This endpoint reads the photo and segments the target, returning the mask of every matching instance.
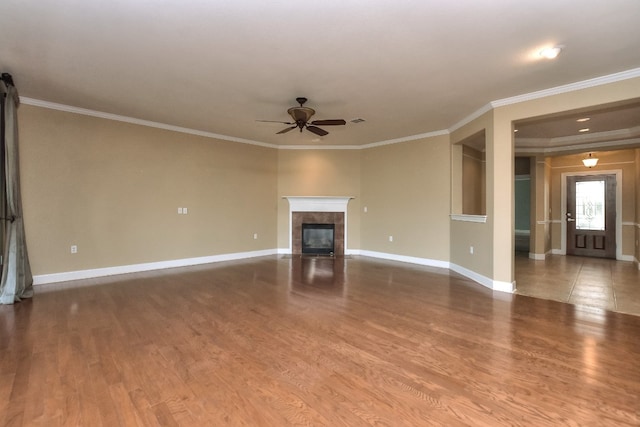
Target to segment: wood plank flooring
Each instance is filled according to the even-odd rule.
[[[12,306],[0,306],[0,426],[284,426],[288,425],[333,426],[558,426],[640,426],[640,317],[523,296],[493,292],[446,270],[361,258],[271,257],[38,287],[34,298]]]

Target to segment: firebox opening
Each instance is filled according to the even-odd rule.
[[[302,253],[307,254],[334,254],[334,224],[314,224],[302,223]]]

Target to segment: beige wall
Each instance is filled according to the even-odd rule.
[[[35,275],[287,247],[288,243],[288,204],[281,196],[354,196],[348,211],[348,248],[448,261],[496,281],[509,282],[513,279],[513,121],[567,110],[640,97],[640,78],[619,82],[495,108],[446,136],[360,150],[279,150],[201,137],[25,105],[20,108],[21,154],[26,232]],[[454,144],[482,130],[486,130],[486,223],[470,223],[448,220],[448,213],[462,213],[462,148]],[[630,216],[625,212],[623,220],[638,223],[637,196]],[[634,254],[634,242],[624,241],[625,250]],[[177,215],[177,207],[189,207],[189,215]],[[78,244],[79,253],[71,256],[68,246]]]
[[[348,196],[355,197],[348,203],[347,218],[347,249],[360,249],[360,234],[361,150],[325,150],[321,149],[299,150],[284,150],[278,152],[278,193],[276,202],[278,213],[278,235],[277,244],[280,249],[289,248],[289,203],[283,196]]]
[[[490,111],[453,132],[450,137],[451,149],[451,212],[455,214],[462,214],[464,186],[463,178],[463,151],[460,146],[460,142],[483,131],[486,138],[485,155],[486,165],[485,190],[487,217],[487,222],[482,223],[454,220],[450,220],[450,261],[456,265],[489,278],[493,278],[493,217],[489,211],[491,200],[490,186],[493,181],[493,176],[491,169],[494,162],[490,157],[490,145],[493,144],[492,137],[493,112]],[[473,246],[473,255],[469,250]],[[510,176],[511,181],[514,176]]]
[[[636,182],[636,210],[635,221],[636,225],[635,232],[635,259],[638,264],[638,268],[640,269],[640,149],[635,149],[635,162],[636,168],[635,172]]]
[[[531,157],[531,173],[532,187],[534,190],[531,194],[531,215],[530,228],[531,230],[530,253],[542,257],[551,251],[551,233],[550,210],[549,206],[550,198],[551,170],[550,163],[543,156]]]
[[[22,192],[28,248],[34,275],[38,275],[268,249],[273,249],[276,243],[277,151],[273,149],[212,139],[26,105],[22,105],[19,111],[20,127]],[[188,207],[188,215],[177,215],[177,207]],[[78,254],[70,254],[70,245],[78,245]],[[253,233],[258,233],[259,239],[253,240]]]
[[[494,145],[499,151],[496,159],[499,170],[493,171],[495,180],[489,183],[492,166],[488,154],[487,167],[488,180],[487,185],[487,192],[492,191],[498,198],[493,200],[496,211],[496,220],[498,224],[509,224],[509,208],[513,213],[512,198],[510,204],[506,197],[509,193],[502,179],[506,179],[505,174],[508,168],[508,157],[513,159],[513,146],[510,142],[513,130],[511,125],[515,121],[565,111],[632,99],[640,97],[640,78],[633,78],[627,80],[539,98],[510,105],[500,106],[494,109],[493,136],[487,135],[487,141],[495,138]],[[492,278],[506,282],[509,277],[514,280],[513,263],[509,264],[504,257],[511,256],[508,252],[509,244],[514,240],[505,227],[494,229],[493,239],[490,243],[495,245],[494,273]],[[487,200],[491,200],[492,195],[488,193]],[[553,223],[552,230],[556,229],[557,224]],[[492,207],[488,206],[488,213]]]
[[[449,241],[450,188],[449,179],[450,175],[449,164],[450,153],[449,139],[446,135],[398,144],[383,146],[362,150],[362,193],[361,208],[367,207],[367,212],[362,214],[362,249],[378,252],[444,261],[448,261],[450,252]],[[389,242],[389,236],[393,236],[393,242]]]
[[[483,153],[470,147],[463,146],[463,178],[463,206],[462,211],[464,214],[477,215],[486,215],[486,172],[485,161]]]
[[[622,183],[618,183],[622,188],[622,242],[616,243],[622,247],[622,255],[626,257],[633,257],[635,252],[635,242],[636,194],[636,176],[635,149],[598,152],[599,164],[590,170],[594,172],[611,171],[622,171]],[[581,161],[585,154],[577,154],[575,155],[559,156],[550,158],[551,168],[551,198],[552,218],[554,225],[552,232],[553,249],[557,250],[561,248],[562,231],[561,226],[564,219],[562,215],[562,206],[564,202],[561,197],[562,173],[583,173],[587,171]]]

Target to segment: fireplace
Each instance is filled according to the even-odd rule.
[[[302,242],[301,242],[303,254],[334,254],[334,224],[303,223],[302,226]]]
[[[289,196],[285,196],[289,203],[290,225],[291,234],[290,232],[289,249],[291,254],[298,255],[309,252],[303,250],[302,244],[303,238],[303,224],[328,225],[333,228],[333,251],[326,248],[322,248],[327,254],[331,254],[332,251],[334,256],[344,256],[347,245],[347,203],[354,197]],[[329,233],[326,229],[319,233]]]
[[[344,214],[339,212],[292,212],[292,254],[320,253],[329,254],[332,252],[336,256],[340,256],[344,255],[344,241],[345,229]],[[311,252],[303,251],[303,229],[304,225],[325,226],[330,226],[333,230],[333,237],[332,250],[324,252]],[[327,229],[315,233],[327,234]]]

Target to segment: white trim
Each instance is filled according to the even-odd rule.
[[[440,130],[419,134],[388,140],[371,143],[365,144],[359,147],[365,149],[405,142],[434,137],[439,136],[447,135],[451,132],[445,129],[444,130]]]
[[[514,154],[547,154],[578,151],[602,150],[606,148],[613,149],[622,149],[628,147],[635,147],[640,142],[640,138],[635,138],[633,139],[629,139],[609,141],[586,143],[543,148],[541,147],[520,147],[514,149]]]
[[[358,255],[382,259],[402,262],[421,265],[426,266],[449,269],[450,267],[450,262],[430,259],[416,257],[385,253],[373,251],[363,250],[358,251]]]
[[[360,150],[364,146],[352,145],[280,145],[275,147],[280,150]]]
[[[633,255],[622,255],[619,259],[617,258],[618,261],[627,261],[631,262],[635,261],[635,256]]]
[[[502,99],[492,101],[478,109],[455,124],[448,128],[449,134],[457,130],[495,108],[520,103],[546,97],[580,90],[634,78],[640,77],[640,68],[636,68],[630,70],[564,85]]]
[[[456,221],[471,222],[482,223],[486,223],[487,219],[487,215],[477,215],[457,214],[450,214],[450,216],[451,220]]]
[[[182,133],[235,142],[277,149],[277,145],[219,134],[161,123],[152,121],[103,112],[61,104],[24,97],[20,97],[20,102],[29,105],[66,112],[106,119],[166,130]]]
[[[566,250],[560,249],[552,249],[551,252],[552,255],[566,255]]]
[[[623,256],[622,249],[622,169],[611,170],[593,171],[593,170],[577,172],[566,172],[561,174],[561,218],[566,218],[567,196],[566,182],[568,177],[573,176],[604,175],[616,175],[616,259],[621,261]],[[567,244],[566,239],[567,230],[566,221],[560,219],[561,225],[561,250],[563,255],[566,255]]]
[[[279,251],[273,249],[247,252],[223,254],[219,255],[164,261],[138,264],[92,269],[40,275],[34,276],[34,285],[40,285],[75,280],[88,279],[116,275],[189,266],[250,258],[273,255]]]
[[[453,263],[445,261],[393,254],[365,250],[361,250],[357,253],[362,256],[415,264],[432,267],[448,269],[464,276],[476,282],[481,285],[493,290],[502,292],[511,293],[515,290],[515,282],[505,282],[494,280]]]
[[[492,290],[497,291],[509,293],[513,293],[515,289],[515,282],[506,282],[494,280],[466,268],[450,262],[450,269],[455,272],[464,276]]]
[[[546,258],[546,254],[541,254],[529,252],[529,256],[528,254],[529,259],[537,260],[540,261],[544,261]]]
[[[77,107],[20,96],[20,102],[24,104],[84,115],[135,124],[167,130],[211,138],[260,146],[277,149],[309,150],[314,149],[334,149],[338,150],[347,149],[364,149],[450,134],[495,108],[550,96],[621,81],[633,78],[640,77],[640,67],[630,70],[534,92],[492,101],[465,117],[447,129],[438,130],[425,133],[360,145],[336,146],[319,145],[313,146],[292,145],[286,146],[261,142],[177,126],[141,119]],[[602,148],[602,143],[597,145]]]
[[[346,253],[348,247],[347,242],[348,229],[347,210],[347,206],[350,200],[354,198],[353,196],[282,196],[289,201],[289,253],[292,253],[293,244],[292,239],[292,224],[293,212],[339,212],[344,213],[344,249]]]
[[[621,72],[594,78],[564,85],[503,99],[493,101],[489,104],[494,108],[515,104],[555,95],[571,92],[617,82],[638,77],[640,77],[640,68],[637,68]]]
[[[303,212],[347,212],[347,207],[349,200],[356,198],[352,196],[341,196],[337,197],[329,196],[282,196],[289,201],[290,211]]]
[[[486,113],[492,110],[492,106],[491,103],[488,103],[456,123],[448,129],[448,132],[451,133],[461,128],[465,125],[480,117]]]

